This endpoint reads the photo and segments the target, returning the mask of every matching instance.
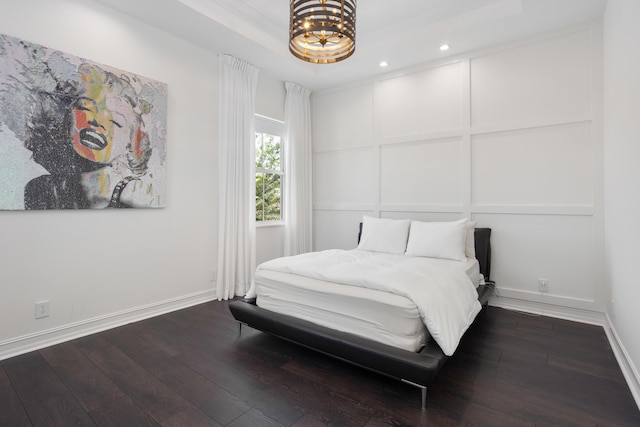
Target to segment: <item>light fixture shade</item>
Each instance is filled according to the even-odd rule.
[[[290,37],[289,50],[295,56],[307,62],[322,64],[333,63],[343,60],[351,56],[355,52],[356,20],[356,0],[290,0]]]

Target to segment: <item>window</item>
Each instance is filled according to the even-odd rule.
[[[283,136],[284,123],[260,116],[256,116],[256,123],[255,145],[256,161],[256,223],[265,223],[283,220],[282,201],[284,176],[283,153],[283,146],[284,140]]]

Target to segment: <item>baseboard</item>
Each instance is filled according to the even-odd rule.
[[[58,327],[6,340],[0,342],[0,360],[6,359],[43,348],[88,335],[174,311],[214,300],[216,296],[214,290],[206,290],[129,309],[72,323]]]
[[[628,385],[637,405],[640,409],[640,375],[638,371],[620,339],[614,326],[609,316],[606,316],[607,322],[605,330],[615,356],[620,366]]]
[[[497,287],[494,294],[497,300],[516,301],[522,301],[536,303],[542,307],[554,306],[564,308],[571,308],[576,309],[579,314],[580,311],[591,312],[601,312],[602,310],[597,306],[593,300],[566,296],[547,292],[544,293],[504,287]],[[604,323],[604,318],[601,319]]]
[[[533,314],[537,314],[557,318],[584,323],[598,325],[606,327],[606,319],[604,313],[578,308],[574,308],[541,302],[524,300],[520,299],[501,296],[493,296],[489,302],[489,305],[503,308],[515,311],[520,311]]]
[[[536,302],[507,298],[501,296],[492,298],[489,302],[489,305],[511,310],[533,314],[537,314],[557,318],[584,323],[602,326],[604,330],[613,352],[619,365],[634,399],[640,409],[640,375],[619,337],[608,315],[604,313],[595,312],[587,310],[571,308]]]

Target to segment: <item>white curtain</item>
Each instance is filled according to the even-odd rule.
[[[219,180],[218,203],[219,207],[217,293],[218,300],[228,299],[245,294],[252,280],[255,268],[255,128],[254,120],[255,112],[255,96],[259,69],[243,61],[228,55],[220,55],[219,101]]]
[[[287,82],[286,87],[285,112],[285,121],[287,128],[285,146],[285,167],[287,172],[285,176],[285,216],[286,226],[285,231],[284,252],[285,256],[294,255],[312,251],[312,144],[310,98],[311,91],[295,83]]]

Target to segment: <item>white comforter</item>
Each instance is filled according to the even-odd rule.
[[[481,308],[477,298],[477,291],[464,270],[464,262],[378,253],[353,249],[355,250],[329,250],[276,259],[259,265],[258,270],[270,270],[295,274],[321,280],[374,289],[393,293],[407,297],[415,303],[430,334],[446,355],[452,355],[457,347],[462,336],[478,314]],[[253,285],[247,296],[256,296]]]

